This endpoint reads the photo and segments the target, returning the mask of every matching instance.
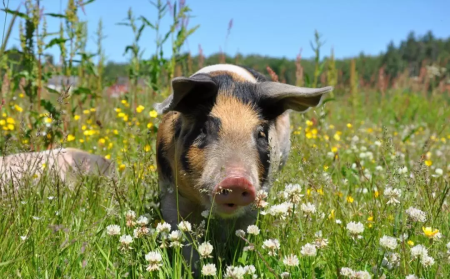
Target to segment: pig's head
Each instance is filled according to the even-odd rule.
[[[172,80],[173,93],[164,101],[154,107],[161,113],[173,112],[172,124],[174,149],[172,162],[173,179],[181,195],[208,208],[213,208],[213,212],[223,218],[237,217],[246,213],[250,208],[258,191],[266,186],[272,170],[277,169],[280,158],[277,119],[288,110],[303,112],[320,104],[324,94],[331,91],[332,87],[318,88],[303,88],[275,82],[266,81],[261,74],[237,66],[227,65],[217,65],[207,67],[190,77],[178,77]]]

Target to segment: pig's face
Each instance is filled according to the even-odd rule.
[[[320,94],[314,92],[305,97],[305,93],[291,92],[302,88],[270,82],[258,82],[262,78],[257,74],[253,74],[240,67],[227,65],[220,68],[208,67],[189,78],[178,78],[173,81],[174,92],[164,103],[157,105],[161,112],[173,111],[171,117],[172,135],[167,135],[161,144],[174,147],[173,158],[167,158],[171,165],[173,181],[178,187],[180,195],[207,208],[212,208],[214,213],[223,218],[237,217],[246,213],[250,208],[258,191],[265,186],[273,168],[278,168],[279,158],[276,119],[288,109],[304,110],[319,103],[322,94],[329,91],[322,89]],[[282,96],[278,91],[284,92]]]

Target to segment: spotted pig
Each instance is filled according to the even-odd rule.
[[[255,221],[256,212],[252,205],[259,190],[269,190],[272,177],[284,164],[288,157],[290,146],[290,132],[289,111],[305,112],[311,107],[317,107],[325,94],[331,91],[333,87],[315,88],[305,88],[269,81],[261,74],[253,70],[233,65],[223,64],[205,67],[190,77],[177,77],[172,80],[173,93],[165,100],[155,105],[158,112],[164,115],[157,135],[157,161],[163,218],[174,227],[183,219],[198,224],[202,221],[201,213],[205,210],[211,210],[214,217],[221,220],[221,230],[225,236],[239,228],[244,228]],[[198,257],[195,253],[191,259],[195,262]],[[186,251],[186,255],[190,255],[190,251]]]

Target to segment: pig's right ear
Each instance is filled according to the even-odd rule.
[[[172,94],[161,103],[157,103],[153,106],[159,114],[163,114],[169,111],[177,111],[183,113],[188,113],[193,112],[201,108],[206,107],[210,104],[214,103],[218,89],[217,85],[208,74],[197,74],[188,78],[186,77],[177,77],[172,80],[172,86],[173,90]]]

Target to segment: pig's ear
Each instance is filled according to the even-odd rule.
[[[289,109],[300,112],[305,112],[312,107],[316,107],[320,105],[325,95],[334,89],[330,86],[321,88],[306,88],[275,82],[264,82],[257,85],[259,86],[258,90],[260,95],[260,104],[265,114],[270,118],[274,118],[280,115],[284,112]]]
[[[169,111],[178,111],[182,113],[188,113],[197,109],[200,107],[206,107],[209,103],[214,102],[218,89],[217,85],[208,74],[197,74],[190,77],[177,77],[172,80],[172,88],[173,90],[172,94],[161,103],[154,104],[154,107],[160,115]]]

